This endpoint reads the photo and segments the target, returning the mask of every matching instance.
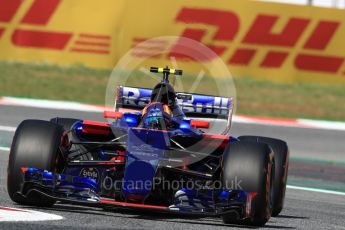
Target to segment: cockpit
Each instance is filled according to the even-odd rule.
[[[176,119],[183,119],[185,116],[182,110],[177,104],[176,94],[173,87],[168,83],[166,82],[161,82],[154,87],[152,91],[150,103],[157,102],[159,102],[165,105],[167,105],[172,113],[172,116]]]

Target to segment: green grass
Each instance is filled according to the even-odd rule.
[[[342,85],[326,85],[299,83],[300,84],[277,83],[254,79],[250,77],[236,77],[235,82],[237,94],[237,113],[244,114],[279,117],[304,118],[308,118],[345,121],[345,87]],[[76,101],[95,104],[104,104],[105,92],[111,70],[105,69],[91,69],[83,66],[63,67],[45,64],[27,64],[7,62],[0,62],[0,96],[9,96],[35,98]],[[214,89],[205,77],[205,83],[201,85],[203,92],[213,94]],[[141,78],[136,79],[136,85],[149,86],[146,75]],[[189,76],[183,79],[191,79]]]
[[[100,104],[104,103],[105,88],[111,71],[109,70],[96,70],[87,68],[82,66],[78,66],[66,68],[50,65],[23,64],[19,63],[12,63],[0,62],[0,96],[10,96],[47,99],[62,100],[78,101],[86,103]]]
[[[247,77],[241,77],[236,80],[236,84],[238,105],[238,112],[244,114],[251,114],[269,116],[286,117],[309,118],[345,121],[345,85],[323,85],[312,83],[285,84],[266,81],[260,81]]]

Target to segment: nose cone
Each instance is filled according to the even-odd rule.
[[[125,195],[129,200],[140,201],[142,200],[151,192],[153,184],[153,179],[155,175],[155,170],[153,166],[149,162],[141,161],[132,161],[127,167],[124,179],[123,187],[123,191]]]
[[[126,162],[123,184],[123,192],[128,200],[137,201],[142,201],[154,188],[156,171],[161,159],[164,157],[164,152],[170,145],[170,138],[167,132],[156,130],[148,130],[140,128],[130,128],[128,135],[128,158]]]

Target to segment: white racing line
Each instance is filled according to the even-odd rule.
[[[312,192],[315,192],[327,194],[338,195],[345,196],[345,192],[342,192],[329,190],[314,188],[304,187],[288,185],[287,186],[288,189],[300,190]]]
[[[41,212],[32,210],[19,209],[15,208],[5,207],[0,206],[0,222],[5,222],[12,221],[10,222],[27,221],[42,221],[59,220],[63,219],[63,217],[58,215]]]
[[[0,125],[0,131],[15,132],[16,128],[17,127],[3,126]]]
[[[1,126],[0,124],[0,131],[11,132],[15,132],[16,128],[17,127],[5,126]],[[0,151],[10,151],[10,148],[9,147],[1,146],[0,147]]]
[[[0,151],[10,151],[10,148],[8,147],[4,147],[0,146]]]

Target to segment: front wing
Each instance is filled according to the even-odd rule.
[[[34,168],[23,168],[24,178],[24,183],[22,187],[22,191],[15,195],[28,199],[40,195],[65,203],[69,203],[88,206],[108,208],[110,207],[130,209],[142,209],[163,212],[168,212],[186,214],[192,214],[210,216],[220,216],[230,212],[235,214],[241,219],[251,218],[251,210],[252,194],[238,190],[201,190],[203,191],[195,190],[181,189],[176,193],[174,202],[169,206],[163,206],[138,203],[122,202],[107,198],[100,197],[97,184],[95,180],[89,178],[81,177],[69,176],[61,174],[54,174],[47,171]]]

